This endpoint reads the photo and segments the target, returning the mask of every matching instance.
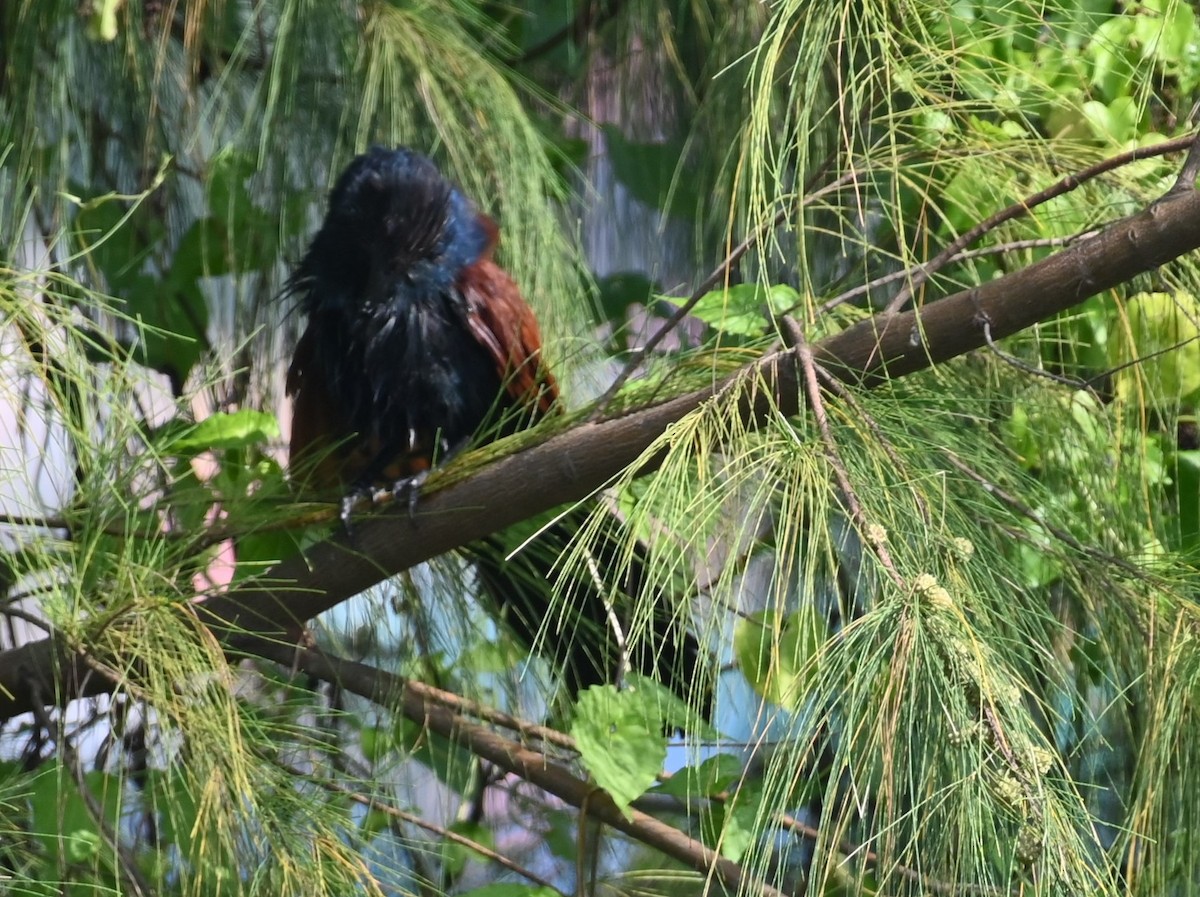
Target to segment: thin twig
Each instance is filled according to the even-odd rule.
[[[783,322],[789,337],[794,345],[794,351],[801,364],[805,390],[825,451],[826,456],[833,470],[849,512],[856,528],[896,585],[903,589],[905,585],[904,577],[899,573],[884,542],[879,538],[873,538],[863,509],[852,486],[848,472],[842,460],[830,427],[816,370],[816,364],[811,350],[797,322],[789,316],[784,316]]]
[[[5,605],[0,611],[0,615],[9,618],[19,620],[34,628],[42,630],[48,634],[53,631],[52,625],[48,621],[20,608],[9,605]]]
[[[16,514],[0,513],[0,525],[50,529],[64,529],[69,530],[69,523],[64,518],[52,516],[36,516]]]
[[[573,738],[555,729],[526,721],[445,690],[413,680],[405,680],[404,688],[414,694],[463,714],[516,732],[526,740],[538,740],[578,755],[579,750]]]
[[[986,727],[992,734],[995,741],[995,747],[1011,770],[1018,773],[1022,771],[1021,765],[1017,759],[1004,735],[1002,727],[991,702],[985,698],[980,700]]]
[[[948,260],[947,264],[955,263],[1035,248],[1057,248],[1094,235],[1099,232],[1095,228],[1080,233],[1063,237],[1035,238],[1009,241],[1004,243],[958,252]],[[918,264],[876,278],[866,283],[843,292],[825,302],[817,308],[817,315],[824,314],[837,307],[870,291],[897,281],[912,277],[916,272],[925,270],[926,264]]]
[[[976,320],[982,328],[986,345],[989,350],[1004,362],[1022,371],[1077,390],[1086,391],[1099,401],[1099,397],[1088,381],[1061,375],[1035,366],[1001,350],[994,341],[991,332],[991,322],[986,313],[980,310],[977,315]]]
[[[345,785],[326,778],[312,775],[277,759],[275,763],[287,773],[314,783],[329,792],[346,796],[352,801],[394,819],[413,825],[441,838],[464,847],[484,858],[497,864],[544,888],[550,889],[564,897],[568,896],[542,876],[481,843],[401,809],[374,796],[367,796]]]
[[[993,215],[971,228],[947,246],[932,259],[914,272],[912,278],[886,306],[886,312],[897,313],[929,278],[953,259],[958,252],[987,232],[1006,222],[1026,215],[1034,208],[1071,191],[1104,173],[1140,160],[1164,155],[1195,146],[1197,137],[1189,135],[1148,146],[1139,147],[1103,160],[1066,177]]]
[[[1167,195],[1188,191],[1195,189],[1197,177],[1200,173],[1200,131],[1198,131],[1193,138],[1186,158],[1175,183]]]
[[[988,493],[1017,513],[1039,526],[1073,550],[1083,555],[1112,565],[1140,579],[1145,578],[1146,571],[1121,558],[1084,545],[1068,532],[1046,520],[1043,516],[1026,505],[995,483],[990,481],[959,459],[957,455],[948,449],[942,449],[942,454],[953,467],[977,483]]]
[[[1092,385],[1129,368],[1141,365],[1158,357],[1166,355],[1179,350],[1195,341],[1200,340],[1200,331],[1173,344],[1139,356],[1123,363],[1107,369],[1089,378],[1087,383]],[[1200,328],[1200,320],[1186,311],[1176,301],[1176,311],[1186,317],[1191,324]]]

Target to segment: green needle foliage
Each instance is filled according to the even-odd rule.
[[[493,3],[482,0],[106,2],[11,0],[0,9],[0,666],[14,714],[0,733],[0,873],[13,894],[553,894],[557,892],[885,894],[1190,894],[1199,878],[1197,577],[1200,548],[1200,273],[1194,256],[1174,260],[999,343],[906,377],[844,384],[798,362],[799,402],[789,401],[755,363],[782,346],[813,345],[888,308],[920,307],[1022,270],[1159,198],[1174,185],[1184,157],[1154,149],[1186,133],[1200,79],[1200,21],[1184,1],[752,3],[706,0]],[[336,677],[287,644],[229,647],[197,614],[197,598],[279,584],[280,566],[330,536],[336,509],[292,495],[284,467],[283,370],[300,325],[279,292],[319,218],[331,177],[370,143],[411,145],[428,152],[502,225],[501,259],[536,309],[572,414],[504,444],[481,446],[430,478],[431,495],[517,448],[587,424],[586,400],[628,364],[635,374],[605,407],[615,418],[699,389],[711,391],[597,488],[597,512],[561,508],[398,576],[328,611],[315,626],[319,643],[342,662]],[[613,638],[635,655],[667,618],[693,631],[712,663],[678,672],[691,689],[680,697],[632,670],[573,696],[555,660],[572,639]],[[480,593],[471,560],[484,550],[515,555],[549,608],[531,647]],[[622,259],[583,255],[602,202],[613,234],[637,227],[662,239],[661,270],[620,271]],[[614,631],[574,633],[581,581],[604,596]],[[689,319],[643,359],[637,327],[688,306]],[[52,670],[22,668],[48,631],[61,648]],[[566,551],[543,538],[552,520],[581,521]],[[685,286],[657,281],[680,266],[695,272]]]

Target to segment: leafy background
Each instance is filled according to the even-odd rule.
[[[368,143],[406,143],[430,152],[503,225],[502,259],[540,315],[550,357],[577,408],[605,390],[624,365],[640,363],[621,400],[632,404],[708,381],[777,345],[786,314],[813,340],[905,298],[920,304],[1026,266],[1158,197],[1175,182],[1179,157],[1150,156],[1116,167],[983,233],[926,275],[920,267],[990,216],[1103,159],[1187,133],[1200,80],[1200,24],[1183,1],[742,3],[717,0],[503,4],[464,0],[77,3],[10,0],[0,6],[0,272],[5,645],[55,632],[125,674],[117,694],[11,720],[4,731],[0,864],[14,893],[528,893],[587,885],[671,894],[717,887],[639,840],[579,821],[567,806],[396,709],[268,662],[233,664],[186,608],[197,593],[252,576],[329,532],[328,514],[291,498],[282,467],[282,368],[302,322],[276,296],[319,218],[331,174]],[[720,663],[713,731],[648,683],[566,697],[544,655],[529,656],[474,602],[471,571],[454,557],[414,570],[326,615],[317,638],[332,651],[559,727],[574,739],[543,748],[628,806],[647,807],[745,870],[743,886],[812,893],[1003,891],[1187,894],[1196,882],[1196,560],[1200,547],[1200,305],[1196,261],[1186,257],[982,352],[873,390],[826,396],[824,426],[811,413],[746,428],[732,389],[665,433],[666,460],[654,475],[612,483],[611,500],[653,550],[640,608],[667,601],[692,621]],[[745,237],[752,245],[648,358],[635,350]],[[597,518],[559,568],[581,564]]]

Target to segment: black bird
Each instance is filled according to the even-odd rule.
[[[287,390],[294,400],[289,469],[303,491],[341,494],[345,516],[357,495],[380,485],[392,485],[411,495],[426,473],[468,444],[506,436],[560,410],[558,384],[542,362],[538,322],[513,281],[492,259],[499,228],[425,157],[408,149],[374,148],[353,160],[332,189],[326,218],[288,284],[308,319],[288,373]],[[550,639],[572,690],[615,679],[625,661],[634,671],[656,676],[685,699],[696,687],[700,646],[682,622],[665,611],[653,620],[653,634],[627,655],[623,634],[616,630],[602,577],[626,554],[615,536],[593,548],[595,576],[571,585],[574,633],[558,631],[549,612],[546,573],[538,559],[559,555],[588,509],[580,510],[540,535],[543,551],[526,551],[505,562],[502,536],[469,548],[483,591],[528,646],[549,618]],[[644,553],[636,553],[619,588],[615,619],[628,612],[644,576]]]

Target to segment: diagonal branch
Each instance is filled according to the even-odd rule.
[[[669,426],[730,386],[748,425],[800,410],[801,398],[795,354],[788,351],[765,356],[723,382],[612,418],[583,422],[538,444],[498,459],[469,477],[428,495],[413,521],[403,508],[363,521],[352,545],[336,537],[276,566],[268,576],[189,608],[212,626],[230,648],[245,648],[263,639],[282,639],[288,626],[310,618],[400,571],[558,506],[585,498],[632,465],[642,473],[653,471],[663,457],[645,453]],[[987,320],[993,340],[1008,336],[1200,247],[1200,190],[1168,194],[1149,208],[1022,270],[913,310],[877,315],[813,345],[813,360],[840,381],[871,387],[969,352],[986,344],[982,321]],[[113,680],[88,672],[96,666],[76,647],[51,637],[0,653],[0,720],[32,709],[36,688],[62,703],[84,695],[112,691]],[[736,389],[738,381],[759,383],[756,390]]]
[[[269,658],[324,680],[336,682],[343,688],[373,702],[395,709],[409,719],[421,721],[429,730],[467,748],[474,755],[484,759],[555,796],[600,821],[705,875],[712,875],[732,889],[772,897],[783,897],[781,892],[745,873],[739,865],[725,858],[682,831],[634,808],[623,813],[607,793],[538,752],[476,723],[472,723],[439,702],[431,701],[405,686],[404,679],[360,663],[328,657],[317,651],[306,650],[297,655],[291,646],[277,645],[262,652]]]

